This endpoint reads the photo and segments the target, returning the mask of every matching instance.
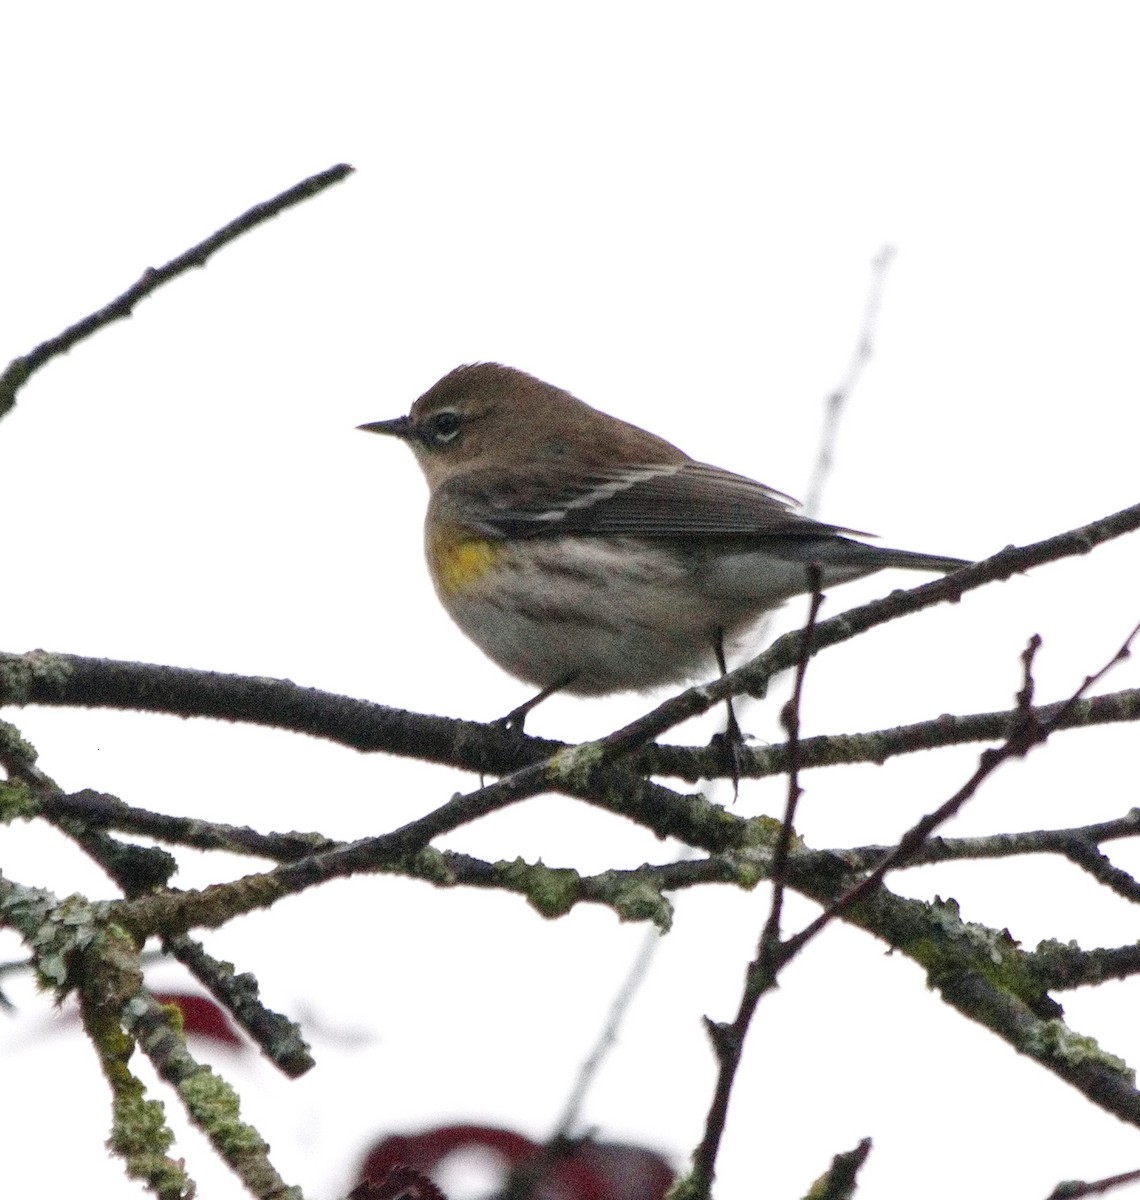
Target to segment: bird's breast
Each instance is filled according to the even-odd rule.
[[[504,547],[495,542],[465,533],[431,537],[426,546],[427,558],[435,584],[442,596],[448,597],[462,593],[474,587],[496,564]]]

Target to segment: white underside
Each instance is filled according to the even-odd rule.
[[[641,539],[571,537],[527,540],[507,549],[493,569],[458,595],[439,597],[457,624],[492,659],[511,675],[542,688],[575,676],[566,690],[593,694],[641,690],[716,674],[715,637],[722,629],[729,649],[764,612],[809,589],[806,565],[756,550],[732,554],[690,547],[688,553]],[[862,563],[826,567],[824,583],[842,582],[876,570]]]

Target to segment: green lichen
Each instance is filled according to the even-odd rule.
[[[251,1154],[261,1155],[267,1152],[268,1146],[254,1128],[240,1119],[240,1100],[232,1087],[205,1066],[180,1082],[177,1089],[192,1117],[218,1147],[228,1160]]]
[[[135,1086],[124,1090],[115,1103],[115,1124],[107,1147],[123,1157],[143,1153],[163,1154],[174,1143],[173,1133],[165,1123],[165,1110],[162,1101],[146,1100],[142,1085],[132,1076]]]
[[[552,918],[565,915],[580,898],[580,878],[577,872],[569,869],[548,868],[540,861],[534,864],[529,864],[519,857],[511,862],[501,862],[494,864],[493,869],[497,877],[508,887],[523,893],[534,908],[545,917]]]
[[[673,913],[672,905],[651,882],[628,877],[626,882],[614,890],[610,902],[622,921],[652,921],[664,934],[671,928]]]
[[[911,958],[926,969],[929,986],[939,988],[943,979],[965,969],[973,971],[998,988],[1018,998],[1040,1016],[1053,1017],[1061,1011],[1044,988],[1030,960],[1007,930],[998,930],[962,919],[956,900],[936,897],[933,902],[901,901],[911,916],[913,933],[896,943]],[[863,903],[872,907],[877,901],[872,895]],[[858,905],[851,913],[858,917]]]
[[[110,923],[99,929],[90,949],[85,950],[76,965],[83,996],[89,1003],[110,1008],[117,1012],[142,988],[142,981],[138,946],[120,926]]]
[[[17,820],[26,820],[35,817],[39,811],[39,803],[33,792],[23,784],[17,781],[2,781],[0,785],[0,824],[8,824]]]
[[[710,1181],[694,1169],[688,1174],[676,1180],[666,1195],[665,1200],[709,1200],[710,1192]]]
[[[767,863],[762,864],[747,858],[734,858],[732,860],[734,871],[734,882],[743,889],[749,891],[755,888],[758,883],[769,878],[770,874]]]
[[[446,856],[441,851],[429,846],[421,849],[410,859],[409,868],[417,877],[441,887],[450,887],[455,885],[456,879],[454,872],[449,865]]]
[[[561,782],[572,790],[583,790],[588,788],[595,772],[605,759],[605,751],[603,743],[596,742],[586,742],[557,751],[550,759],[548,765],[548,777],[553,781]]]
[[[739,844],[743,848],[751,849],[762,848],[774,848],[782,827],[782,822],[769,816],[759,815],[744,822]],[[793,835],[793,846],[798,842],[802,844],[802,840]]]
[[[133,899],[110,902],[107,910],[140,944],[155,933],[173,937],[193,927],[218,928],[238,914],[269,907],[286,892],[286,887],[277,876],[270,873],[260,873],[246,876],[230,883],[216,885],[197,891],[150,894]]]
[[[165,1154],[173,1143],[173,1135],[165,1123],[164,1106],[160,1101],[146,1100],[139,1084],[137,1089],[117,1093],[113,1107],[113,1121],[112,1132],[106,1143],[108,1149],[122,1159],[129,1177],[144,1180],[150,1190],[162,1200],[188,1200],[195,1195],[196,1189],[192,1180],[186,1173],[181,1162],[172,1159]]]
[[[35,765],[37,758],[37,751],[22,735],[16,727],[8,722],[0,721],[0,752],[6,765],[10,768],[14,763],[29,768]]]
[[[185,1041],[185,1016],[181,1007],[175,1002],[161,1003],[158,1006],[171,1030],[181,1041]]]
[[[750,823],[729,812],[721,805],[712,802],[703,795],[690,793],[672,798],[670,804],[662,809],[657,820],[653,820],[652,810],[644,816],[660,837],[679,836],[684,840],[714,852],[746,847]],[[763,841],[763,833],[757,829],[755,836],[758,842]]]
[[[1073,1067],[1082,1067],[1092,1064],[1118,1075],[1130,1085],[1135,1085],[1135,1073],[1123,1060],[1100,1048],[1095,1038],[1075,1033],[1062,1020],[1054,1019],[1041,1022],[1026,1047],[1028,1051],[1036,1056],[1061,1062]]]
[[[9,885],[0,896],[0,910],[4,917],[3,922],[18,930],[33,953],[38,984],[42,987],[54,989],[63,994],[70,985],[69,971],[73,956],[91,945],[102,932],[107,910],[105,904],[93,904],[77,894],[60,901],[49,891]]]
[[[131,1071],[128,1064],[134,1050],[134,1041],[123,1030],[111,1009],[86,1002],[86,993],[81,1008],[85,1028],[97,1052],[103,1072],[112,1090],[112,1130],[106,1146],[123,1160],[128,1176],[146,1181],[149,1188],[162,1200],[188,1200],[196,1193],[193,1182],[186,1174],[181,1164],[166,1156],[175,1138],[165,1122],[165,1111],[162,1102],[147,1099],[142,1083]]]
[[[5,703],[20,705],[29,704],[43,683],[49,684],[53,692],[61,692],[74,673],[72,665],[66,657],[41,650],[35,650],[19,656],[10,656],[0,660],[0,698]]]
[[[1064,943],[1050,939],[1039,943],[1033,956],[1034,969],[1049,986],[1058,987],[1071,986],[1076,982],[1095,984],[1122,977],[1122,970],[1115,951],[1102,949],[1083,950],[1075,940]]]

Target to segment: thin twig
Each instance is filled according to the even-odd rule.
[[[354,170],[348,164],[339,164],[306,179],[274,197],[258,204],[199,243],[159,268],[147,268],[137,282],[105,306],[37,346],[27,354],[13,360],[0,377],[0,420],[14,406],[18,391],[36,370],[109,324],[131,316],[134,306],[164,284],[195,267],[203,267],[216,251],[252,229],[346,178]]]
[[[785,811],[772,856],[771,878],[772,888],[769,913],[759,939],[756,958],[749,966],[736,1017],[730,1026],[717,1023],[706,1017],[705,1022],[717,1055],[718,1073],[702,1139],[693,1155],[693,1173],[697,1179],[710,1184],[715,1175],[715,1165],[727,1118],[731,1094],[749,1029],[761,998],[775,983],[780,964],[781,919],[787,868],[800,792],[798,776],[798,744],[803,687],[817,618],[823,600],[820,568],[813,563],[809,569],[812,597],[807,622],[802,632],[802,651],[797,667],[793,691],[781,714],[789,739],[789,770]]]
[[[919,849],[933,830],[958,812],[999,765],[1013,756],[1022,756],[1049,737],[1052,729],[1037,725],[1032,718],[1033,682],[1032,665],[1042,640],[1034,634],[1023,654],[1023,684],[1016,698],[1023,720],[1000,749],[984,751],[978,768],[964,786],[935,811],[921,819],[865,878],[841,894],[819,917],[794,936],[778,943],[779,912],[775,897],[756,960],[749,966],[736,1019],[728,1025],[705,1020],[717,1056],[718,1074],[702,1140],[693,1153],[691,1174],[687,1182],[697,1195],[707,1195],[715,1175],[715,1162],[727,1116],[733,1081],[740,1060],[749,1024],[762,995],[775,985],[779,972],[835,918],[850,912],[863,899],[879,889],[887,872]],[[1118,663],[1129,656],[1132,641],[1140,632],[1137,624],[1113,657],[1100,670],[1086,678],[1070,700],[1074,703]],[[793,811],[799,788],[789,787],[788,809]],[[788,719],[789,742],[796,738],[797,721]],[[791,836],[787,816],[780,837]],[[789,754],[792,767],[798,762],[794,746]],[[804,663],[812,640],[805,636]],[[782,863],[778,877],[775,863],[772,876],[778,881],[784,872]],[[957,996],[960,1005],[977,998]]]
[[[826,399],[816,454],[806,488],[806,498],[801,510],[804,516],[815,519],[819,516],[825,487],[834,463],[840,423],[845,408],[873,352],[873,342],[887,271],[896,251],[891,245],[884,245],[872,261],[872,272],[857,342],[846,370],[839,383]],[[777,610],[770,610],[762,615],[748,635],[752,646],[760,646],[768,641]],[[738,717],[746,710],[748,702],[742,697],[737,707]],[[748,748],[742,745],[737,758],[747,754]]]
[[[944,713],[933,719],[901,726],[849,734],[832,734],[803,739],[799,743],[800,768],[805,769],[861,763],[883,764],[893,757],[927,750],[1007,738],[1019,715],[1016,708],[999,711],[969,714]],[[1140,687],[1088,697],[1071,706],[1065,701],[1034,707],[1034,718],[1042,723],[1051,722],[1064,710],[1057,728],[1069,729],[1140,720]],[[706,747],[660,744],[644,748],[634,760],[639,768],[660,776],[668,776],[691,782],[707,777],[709,752]],[[779,743],[767,746],[746,748],[741,764],[743,778],[760,778],[782,775],[788,770],[787,746]]]
[[[949,861],[994,859],[1048,853],[1069,856],[1072,845],[1098,846],[1101,842],[1140,836],[1140,808],[1133,808],[1124,817],[1077,827],[1000,833],[962,838],[931,837],[896,870]],[[873,845],[828,851],[842,857],[845,864],[855,871],[870,870],[893,848],[881,845]]]
[[[630,1005],[644,981],[661,940],[661,931],[651,928],[644,937],[638,953],[623,983],[612,1001],[607,1018],[592,1050],[582,1064],[550,1141],[563,1142],[574,1137],[585,1097],[608,1053],[616,1043],[618,1032]]]
[[[1096,1195],[1102,1195],[1133,1182],[1140,1181],[1140,1169],[1089,1182],[1079,1181],[1066,1181],[1058,1184],[1047,1200],[1078,1200],[1078,1198]]]
[[[812,599],[803,633],[803,650],[797,666],[792,694],[781,713],[781,719],[788,734],[788,780],[785,811],[773,854],[772,873],[772,899],[769,917],[760,939],[761,958],[765,958],[769,952],[780,940],[782,906],[788,858],[792,842],[797,807],[802,791],[799,782],[799,759],[800,723],[803,689],[813,636],[823,599],[820,568],[815,563],[808,565]]]
[[[853,1150],[835,1156],[827,1172],[813,1183],[804,1200],[848,1200],[855,1193],[858,1173],[865,1162],[872,1147],[871,1138],[863,1138]]]
[[[847,403],[873,353],[873,340],[881,305],[887,272],[897,251],[890,244],[883,246],[872,262],[872,274],[858,340],[843,378],[827,399],[817,455],[806,491],[803,512],[807,517],[818,517],[823,491],[832,468],[840,424]]]
[[[1038,724],[1033,716],[1031,665],[1040,640],[1035,636],[1024,654],[1025,678],[1018,702],[1024,701],[1024,722],[1009,737],[1001,747],[983,752],[977,769],[960,789],[936,810],[925,816],[904,834],[894,849],[863,879],[796,935],[784,943],[785,958],[790,959],[835,918],[848,911],[880,886],[886,874],[919,850],[933,831],[952,817],[975,795],[982,782],[1008,759],[1024,756],[1035,746],[1043,743],[1058,727],[1055,723]],[[1140,633],[1140,625],[1136,625],[1112,658],[1094,674],[1087,676],[1066,704],[1066,708],[1074,704],[1111,669],[1131,655],[1131,643]]]

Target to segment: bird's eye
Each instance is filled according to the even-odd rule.
[[[440,446],[453,441],[459,434],[462,422],[460,414],[453,410],[443,410],[434,414],[423,424],[423,435],[426,442],[431,445]]]

